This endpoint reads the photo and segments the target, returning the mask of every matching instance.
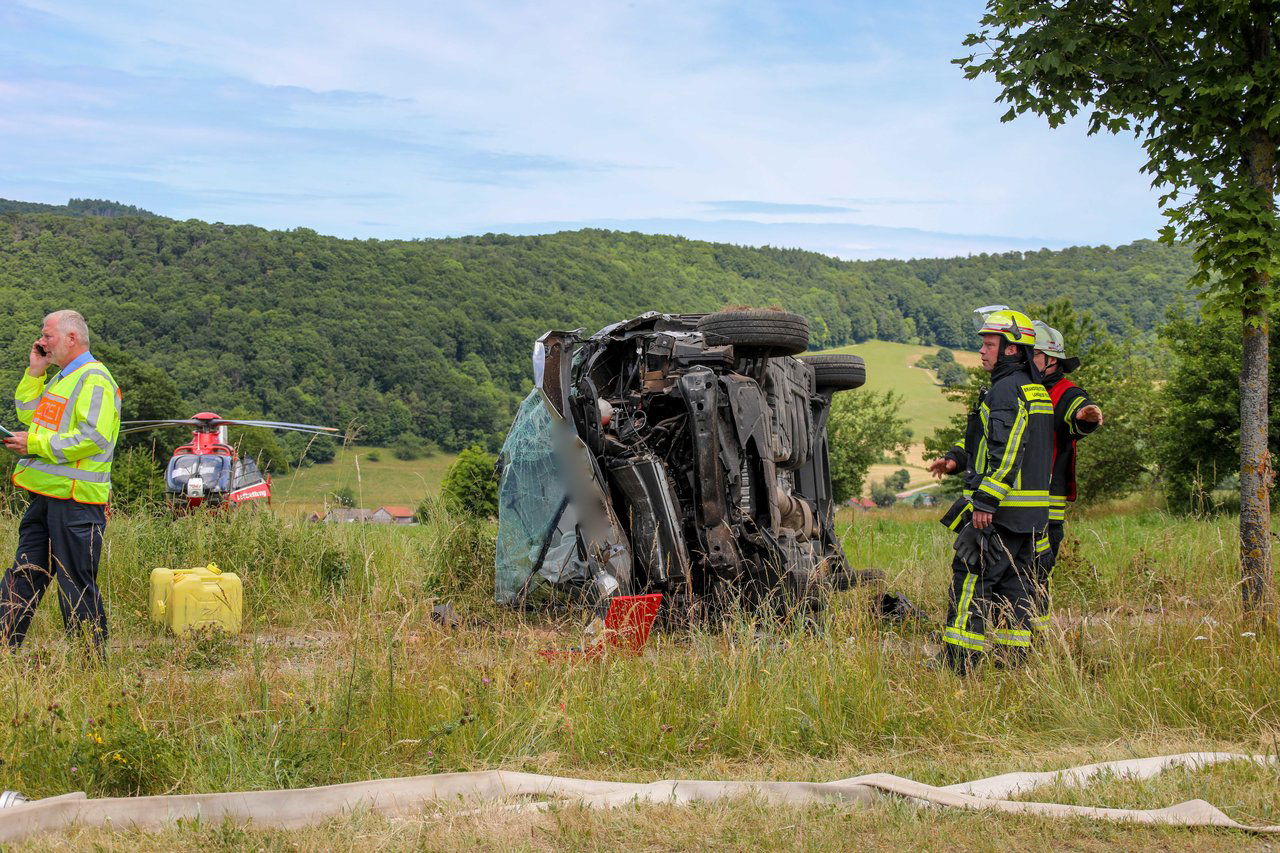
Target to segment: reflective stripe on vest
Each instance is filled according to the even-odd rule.
[[[70,427],[70,421],[74,407],[66,405],[66,401],[72,401],[76,399],[86,380],[91,375],[101,376],[115,386],[113,378],[105,371],[93,368],[88,368],[81,371],[71,393],[65,398],[56,398],[64,401],[60,416],[55,426],[42,423],[41,425],[59,432],[66,432]],[[46,390],[39,401],[43,403],[45,397],[57,397]],[[56,380],[47,387],[52,387],[61,380]],[[97,418],[92,418],[95,422]]]
[[[24,412],[34,406],[29,440],[38,438],[39,453],[18,459],[13,476],[14,484],[29,491],[49,497],[93,504],[107,503],[110,492],[110,472],[121,410],[120,390],[111,376],[98,362],[88,362],[66,376],[58,376],[44,386],[36,400],[21,405]],[[92,377],[95,382],[86,387]]]
[[[19,464],[26,468],[82,482],[101,483],[110,483],[110,472],[92,472],[66,465],[58,465],[47,463],[37,459],[22,459]]]

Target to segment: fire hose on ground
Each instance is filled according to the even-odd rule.
[[[1014,800],[1009,798],[1051,783],[1080,786],[1101,775],[1141,781],[1174,767],[1194,769],[1226,761],[1247,761],[1262,765],[1276,764],[1278,757],[1211,752],[1198,752],[1100,763],[1047,772],[1015,772],[938,788],[887,773],[874,773],[826,783],[800,782],[666,780],[648,783],[597,781],[499,770],[419,776],[288,790],[89,799],[82,792],[23,802],[0,808],[0,842],[10,842],[74,826],[158,830],[181,820],[247,823],[263,828],[297,828],[362,810],[396,818],[417,817],[434,804],[463,803],[474,806],[504,802],[519,810],[543,810],[553,801],[600,809],[633,804],[684,804],[755,796],[775,805],[835,804],[859,807],[887,798],[906,799],[918,805],[1171,826],[1208,826],[1280,835],[1280,826],[1249,826],[1238,823],[1204,800],[1191,800],[1161,809],[1121,809]]]

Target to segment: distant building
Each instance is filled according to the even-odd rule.
[[[380,507],[372,513],[368,519],[372,523],[377,523],[403,525],[411,525],[417,523],[415,509],[405,506],[393,506],[389,505]]]
[[[867,510],[878,508],[874,501],[869,498],[864,497],[862,498],[850,498],[850,504],[853,508]]]
[[[334,523],[365,523],[403,525],[412,525],[417,523],[415,510],[409,506],[381,506],[376,510],[354,508],[336,507],[328,510],[323,516],[317,512],[310,515],[309,520],[313,522]]]
[[[366,509],[337,507],[329,510],[323,518],[324,523],[342,523],[369,522],[374,512]]]

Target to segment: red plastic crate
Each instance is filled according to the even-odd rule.
[[[634,596],[619,596],[612,598],[604,620],[603,636],[594,644],[586,650],[541,650],[537,653],[547,659],[590,659],[601,655],[606,648],[638,654],[647,643],[663,597],[660,593]]]

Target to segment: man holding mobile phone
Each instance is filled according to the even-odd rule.
[[[19,455],[12,482],[30,493],[30,503],[20,523],[16,559],[0,582],[0,637],[14,650],[22,644],[38,603],[54,577],[58,580],[60,609],[68,634],[84,634],[99,655],[104,655],[108,629],[102,599],[96,580],[105,526],[105,508],[110,492],[110,468],[120,424],[121,394],[109,371],[89,353],[89,331],[82,315],[66,309],[49,314],[30,352],[28,367],[14,393],[18,419],[29,428],[3,438],[4,447]],[[45,378],[50,366],[61,368],[50,378]]]

